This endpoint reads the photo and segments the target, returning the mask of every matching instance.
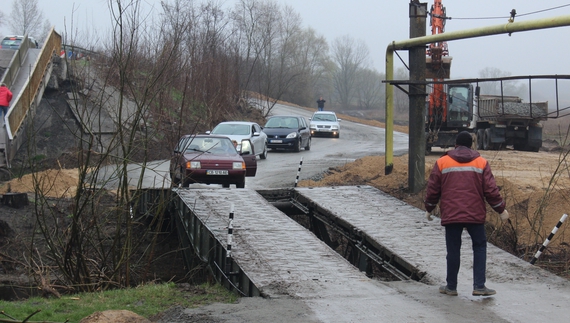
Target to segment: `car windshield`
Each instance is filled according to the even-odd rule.
[[[270,118],[264,127],[269,128],[299,128],[299,123],[297,119],[298,118],[288,117],[280,117],[276,118]]]
[[[211,133],[213,134],[224,135],[249,135],[249,132],[251,128],[249,125],[245,124],[220,124],[214,128]]]
[[[314,114],[312,120],[315,121],[336,121],[336,117],[334,115],[330,114]]]
[[[229,139],[225,138],[193,138],[188,144],[188,146],[183,150],[186,152],[202,152],[216,154],[225,154],[230,153],[235,154],[237,153],[236,149],[233,144]]]

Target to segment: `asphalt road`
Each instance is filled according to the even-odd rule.
[[[313,137],[310,151],[301,150],[300,152],[278,151],[269,151],[266,161],[258,158],[258,169],[255,177],[247,177],[245,187],[251,189],[262,189],[294,187],[301,160],[302,164],[299,180],[314,178],[332,167],[342,166],[365,156],[385,154],[385,129],[379,128],[342,120],[340,138]],[[156,160],[148,163],[145,168],[141,188],[170,188],[169,160]],[[98,175],[100,185],[108,189],[117,188],[119,175],[115,166],[109,166],[101,169]],[[271,111],[271,115],[284,115],[288,114],[301,115],[308,119],[313,115],[311,111],[286,105],[278,104]],[[401,155],[408,152],[408,134],[394,132],[394,155]],[[129,184],[135,187],[138,183],[143,167],[138,164],[131,164],[128,168]],[[192,187],[221,187],[221,185],[211,185],[193,184]],[[379,170],[383,173],[385,165],[378,165]]]
[[[385,155],[385,129],[379,128],[342,120],[341,124],[340,138],[313,137],[310,151],[291,152],[285,151],[270,151],[266,160],[258,160],[258,170],[255,177],[246,179],[246,188],[257,189],[293,187],[295,182],[301,159],[302,163],[299,180],[308,179],[323,173],[331,167],[340,166],[354,161],[359,158],[372,155]],[[295,107],[279,104],[272,109],[271,115],[284,115],[288,114],[301,115],[309,119],[313,112]],[[408,134],[394,133],[394,155],[401,155],[408,152]],[[377,167],[383,172],[385,164]]]

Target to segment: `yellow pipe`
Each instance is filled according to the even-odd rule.
[[[394,41],[387,46],[386,55],[386,80],[392,80],[393,76],[393,52],[396,50],[404,50],[409,48],[428,44],[438,42],[487,36],[501,34],[509,34],[517,32],[568,26],[570,26],[570,15],[519,22],[510,22],[506,24],[485,27],[445,33],[413,38],[401,41]],[[385,174],[390,174],[393,167],[393,87],[391,84],[386,84],[385,94],[386,110],[386,126],[385,145],[386,149],[385,160],[386,165],[385,170]]]
[[[394,110],[393,85],[389,84],[386,84],[385,91],[386,112],[385,123],[385,175],[391,174],[393,167],[393,124]],[[392,80],[394,75],[393,60],[394,54],[393,56],[394,51],[388,49],[386,52],[386,67],[385,76],[387,80]]]

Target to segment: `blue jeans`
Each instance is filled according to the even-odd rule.
[[[318,107],[318,111],[323,111],[324,109],[324,107]]]
[[[466,228],[472,240],[473,258],[473,288],[476,289],[484,288],[486,280],[486,236],[484,224],[450,224],[445,226],[445,231],[447,254],[447,287],[454,290],[457,288],[457,278],[460,266],[460,254],[462,241],[461,237],[464,228]]]
[[[0,106],[0,113],[1,117],[0,118],[0,125],[4,125],[4,119],[7,114],[8,110],[8,107],[4,106]]]

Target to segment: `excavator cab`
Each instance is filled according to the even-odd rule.
[[[447,97],[448,101],[447,125],[450,127],[464,127],[468,126],[472,119],[473,111],[473,101],[472,86],[467,84],[458,86],[452,85],[448,86],[448,93]]]

